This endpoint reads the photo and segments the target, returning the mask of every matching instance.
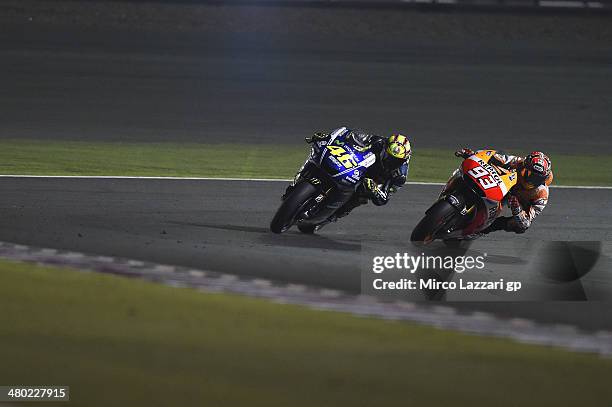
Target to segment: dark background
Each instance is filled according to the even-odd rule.
[[[378,132],[403,131],[411,136],[416,147],[437,147],[450,149],[463,145],[555,152],[609,153],[612,103],[612,20],[605,15],[572,15],[435,11],[429,10],[259,6],[241,6],[115,2],[7,1],[0,5],[0,86],[0,137],[132,141],[179,141],[301,144],[302,137],[318,129],[326,129],[346,124]]]

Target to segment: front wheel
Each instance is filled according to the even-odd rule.
[[[427,212],[425,216],[417,225],[412,232],[410,241],[417,242],[429,243],[435,239],[438,232],[443,229],[448,222],[457,212],[455,208],[451,204],[444,200],[441,200],[434,204]]]
[[[282,233],[291,227],[299,213],[303,210],[310,200],[317,193],[317,189],[311,184],[307,182],[299,182],[293,189],[280,206],[270,224],[270,230],[274,233]]]

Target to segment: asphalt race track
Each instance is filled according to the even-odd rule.
[[[454,148],[461,145],[574,153],[610,153],[609,131],[612,126],[612,54],[609,47],[528,41],[510,41],[500,44],[439,38],[427,42],[410,36],[356,41],[338,36],[292,35],[123,32],[109,30],[62,28],[31,24],[0,24],[0,138],[58,139],[145,142],[238,142],[256,145],[277,143],[300,144],[305,134],[347,123],[380,132],[399,130],[410,132],[416,149],[424,147]],[[277,207],[284,185],[279,182],[44,179],[0,178],[0,240],[33,245],[154,261],[335,288],[353,292],[359,291],[358,257],[363,244],[402,246],[407,242],[412,228],[435,197],[439,187],[409,185],[385,208],[362,207],[348,218],[323,230],[319,236],[304,236],[293,230],[279,237],[268,232],[268,223]],[[497,234],[488,238],[504,246],[531,240],[609,240],[612,223],[611,190],[582,190],[554,189],[549,207],[525,236]],[[453,304],[458,309],[492,311],[502,315],[573,324],[592,330],[612,329],[612,305],[593,303]]]
[[[437,186],[408,185],[384,208],[369,206],[358,208],[346,219],[328,227],[315,236],[302,235],[294,229],[280,236],[268,232],[268,224],[277,206],[285,184],[281,182],[156,180],[126,179],[70,179],[0,178],[0,240],[38,246],[131,258],[272,279],[283,282],[303,283],[354,292],[360,291],[360,250],[367,245],[383,245],[401,250],[407,245],[412,228],[439,191]],[[611,207],[601,208],[598,203],[609,200],[612,190],[581,190],[557,189],[552,191],[551,203],[533,228],[523,236],[500,233],[487,237],[487,241],[497,240],[501,247],[541,240],[609,240],[612,227]],[[519,316],[578,325],[590,329],[612,328],[612,307],[605,303],[505,303],[453,304],[456,308],[487,310],[510,316]],[[496,258],[498,262],[516,261],[520,268],[520,258],[509,255]],[[584,200],[585,193],[593,200]]]

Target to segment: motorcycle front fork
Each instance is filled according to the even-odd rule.
[[[285,192],[281,198],[281,200],[284,200],[291,192],[297,183],[302,179],[304,175],[308,173],[311,165],[313,165],[308,158],[298,171],[294,177],[294,178],[290,185],[286,188]]]
[[[461,173],[457,168],[452,174],[451,176],[444,187],[439,196],[439,199],[443,197],[448,191],[452,189],[456,181],[461,177]]]

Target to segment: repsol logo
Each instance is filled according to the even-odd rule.
[[[489,164],[481,159],[478,159],[479,166],[480,165],[487,170],[495,182],[499,185],[502,181],[494,167]]]

